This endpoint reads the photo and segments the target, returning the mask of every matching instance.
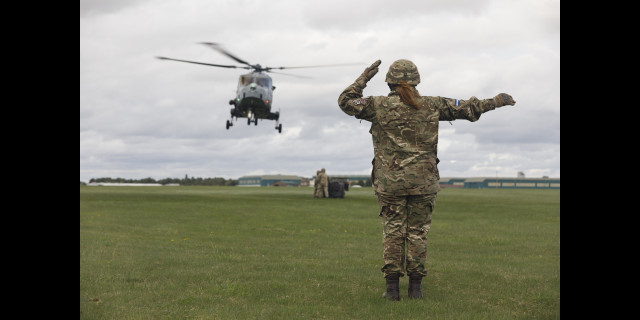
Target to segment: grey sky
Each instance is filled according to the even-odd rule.
[[[440,123],[439,168],[442,177],[500,176],[515,177],[520,170],[528,177],[560,177],[560,1],[531,0],[385,1],[308,1],[278,0],[266,1],[234,0],[227,1],[183,0],[93,1],[80,0],[80,181],[101,177],[158,178],[191,176],[236,178],[251,174],[292,174],[309,177],[324,166],[329,174],[353,173],[368,174],[373,153],[368,123],[345,115],[337,105],[337,97],[373,60],[382,59],[381,70],[364,91],[364,95],[387,95],[384,74],[393,60],[410,59],[419,67],[421,82],[417,87],[421,94],[466,99],[474,96],[484,100],[502,92],[510,93],[518,103],[485,113],[478,122],[458,121]],[[218,68],[154,59],[159,56],[221,64],[237,64],[230,59],[197,42],[216,42],[245,61],[273,67],[359,62],[360,66],[290,70],[311,80],[270,73],[275,84],[273,109],[281,111],[282,134],[278,134],[273,121],[262,120],[256,125],[247,126],[246,119],[240,119],[227,131],[225,125],[239,76],[247,70]]]

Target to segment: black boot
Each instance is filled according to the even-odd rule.
[[[420,276],[410,276],[409,278],[408,297],[411,299],[422,299],[423,296],[421,290],[421,283],[422,277]]]
[[[399,301],[400,300],[399,293],[399,277],[396,273],[396,275],[389,275],[385,276],[386,280],[386,291],[383,295],[383,297],[389,300],[395,301]]]

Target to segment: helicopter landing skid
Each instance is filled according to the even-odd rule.
[[[282,131],[282,124],[277,121],[279,120],[275,119],[276,123],[275,130],[279,130],[278,131],[280,134]],[[233,126],[233,116],[232,119],[226,121],[226,128],[227,130],[231,127]],[[252,123],[250,122],[254,122],[257,127],[257,118],[247,118],[248,120],[248,125],[249,125]]]

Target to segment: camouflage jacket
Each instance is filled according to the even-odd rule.
[[[325,172],[321,172],[319,178],[320,176],[320,185],[327,186],[328,186],[328,177],[326,173]]]
[[[377,96],[361,97],[366,83],[360,76],[357,81],[345,89],[339,97],[338,104],[346,114],[371,122],[370,132],[372,136],[374,151],[372,182],[376,193],[395,195],[413,195],[434,193],[440,191],[437,152],[439,121],[449,121],[457,119],[465,119],[473,122],[478,120],[481,114],[496,108],[496,103],[491,99],[478,100],[475,96],[466,101],[441,97],[421,96],[418,101],[421,105],[418,110],[401,102],[397,91],[391,91],[388,96]]]

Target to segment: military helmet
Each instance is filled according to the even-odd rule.
[[[420,83],[420,76],[416,65],[412,62],[408,60],[404,59],[400,59],[393,62],[389,68],[386,77],[385,82],[393,84],[398,84],[401,82],[405,82],[409,84],[414,86]]]

